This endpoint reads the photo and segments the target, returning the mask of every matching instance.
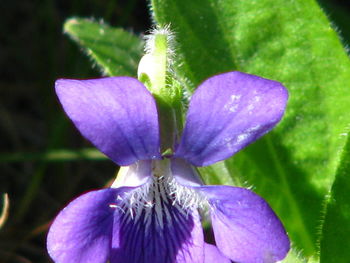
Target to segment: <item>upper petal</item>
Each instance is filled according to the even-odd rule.
[[[290,246],[289,239],[282,224],[265,200],[247,189],[227,186],[204,186],[199,189],[207,196],[212,207],[211,218],[215,237],[216,245],[223,254],[235,262],[250,263],[272,263],[283,259],[289,250]]]
[[[67,114],[82,134],[111,159],[120,165],[128,165],[133,163],[138,160],[142,160],[160,158],[159,147],[160,142],[157,110],[155,100],[144,85],[136,79],[129,77],[113,77],[89,80],[79,80],[61,79],[56,82],[56,92],[63,107]]]
[[[266,79],[256,76],[239,72],[229,72],[212,77],[203,82],[197,89],[191,98],[185,126],[181,141],[174,156],[186,159],[193,164],[197,166],[205,166],[227,158],[251,143],[270,130],[276,125],[281,118],[284,112],[288,95],[286,89],[278,82]]]
[[[55,262],[64,263],[80,262],[91,263],[104,263],[108,260],[110,252],[110,246],[112,238],[113,216],[115,210],[109,206],[114,203],[121,190],[109,188],[84,194],[73,201],[59,213],[50,228],[47,239],[47,246],[49,254]]]
[[[133,216],[129,213],[119,213],[114,222],[114,231],[113,235],[111,263],[203,263],[204,257],[204,244],[203,233],[199,216],[198,211],[186,211],[177,205],[172,203],[170,199],[162,199],[158,205],[149,206],[145,206],[142,211],[135,211]],[[155,203],[157,198],[164,198],[164,196],[155,197]]]

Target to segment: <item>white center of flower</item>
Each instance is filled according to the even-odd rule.
[[[151,169],[152,177],[147,176],[147,181],[140,186],[120,197],[121,202],[119,206],[125,213],[129,214],[132,219],[138,220],[142,217],[146,226],[149,224],[154,216],[158,222],[158,224],[162,229],[164,221],[171,222],[170,209],[175,209],[186,216],[193,210],[206,208],[208,203],[204,195],[203,195],[193,187],[187,187],[178,183],[172,173],[169,159],[152,161],[147,165]],[[123,176],[135,176],[143,182],[144,175],[139,173],[146,172],[143,168],[147,168],[147,166],[140,167],[145,164],[138,163],[129,167],[129,173],[124,172]],[[123,180],[124,185],[128,185],[127,180]],[[134,174],[135,172],[140,174]],[[133,185],[135,182],[133,179]]]

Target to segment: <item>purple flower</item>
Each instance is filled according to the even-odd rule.
[[[245,262],[275,262],[285,258],[290,246],[289,240],[281,223],[267,203],[260,197],[247,189],[229,186],[204,186],[193,166],[206,166],[228,158],[272,129],[279,121],[283,115],[288,95],[286,90],[280,83],[240,72],[231,72],[211,77],[200,85],[191,98],[185,126],[181,138],[174,146],[172,155],[163,156],[160,152],[160,135],[156,102],[144,85],[136,79],[128,77],[115,77],[90,80],[57,80],[56,91],[65,111],[83,135],[112,160],[123,167],[119,178],[111,188],[89,192],[77,198],[58,214],[49,231],[47,244],[50,256],[58,263],[73,263],[77,262],[92,263],[178,263]],[[216,246],[205,243],[199,211],[208,211],[212,224]]]

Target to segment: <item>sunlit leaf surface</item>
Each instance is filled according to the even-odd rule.
[[[162,25],[170,24],[175,32],[178,43],[177,51],[180,56],[177,71],[179,76],[185,78],[195,86],[208,77],[221,72],[238,70],[280,81],[289,89],[290,97],[285,118],[275,130],[225,163],[225,168],[233,178],[237,178],[246,185],[253,185],[256,192],[266,198],[284,222],[294,244],[305,256],[315,254],[323,200],[333,180],[339,160],[339,153],[345,142],[343,134],[350,121],[349,107],[350,97],[350,62],[336,33],[315,1],[309,0],[263,0],[255,1],[233,0],[220,1],[202,0],[153,0],[152,5],[156,22]],[[231,183],[219,168],[216,172],[210,171],[222,183]]]

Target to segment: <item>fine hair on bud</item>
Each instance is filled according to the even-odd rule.
[[[155,40],[157,36],[164,36],[166,39],[166,54],[168,67],[172,65],[173,65],[173,59],[175,55],[175,33],[170,29],[171,25],[169,23],[168,25],[162,26],[157,25],[154,29],[150,30],[150,33],[144,36],[145,42],[146,42],[145,47],[144,49],[146,54],[153,54],[155,50]]]

